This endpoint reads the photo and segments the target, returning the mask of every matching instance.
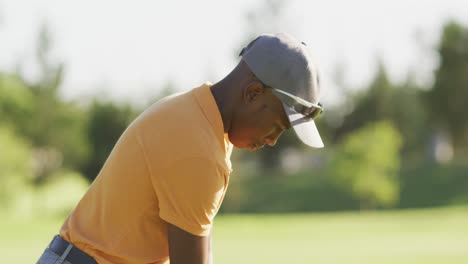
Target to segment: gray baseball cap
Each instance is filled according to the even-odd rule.
[[[309,146],[321,149],[324,145],[313,119],[323,112],[323,106],[319,103],[320,89],[319,76],[317,66],[308,51],[306,44],[285,33],[278,33],[276,34],[265,34],[258,37],[250,43],[247,47],[243,48],[240,54],[249,67],[259,80],[267,86],[273,88],[273,92],[282,102],[286,114],[299,139],[304,143]]]

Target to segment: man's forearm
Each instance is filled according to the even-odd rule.
[[[209,242],[208,249],[208,264],[213,264],[213,255],[212,244],[213,246],[212,240],[212,236],[213,228],[211,228],[209,236],[209,240],[208,244]]]
[[[169,250],[170,264],[204,264],[209,262],[209,236],[197,236],[187,232],[183,230],[172,224],[168,224],[168,234]]]

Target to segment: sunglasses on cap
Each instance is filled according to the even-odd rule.
[[[301,98],[286,92],[278,89],[272,88],[272,93],[278,96],[281,101],[290,107],[295,111],[303,115],[305,119],[309,120],[313,120],[317,118],[320,114],[324,112],[324,109],[321,103],[315,104],[307,101]]]

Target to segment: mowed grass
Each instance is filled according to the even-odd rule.
[[[429,264],[434,263],[464,264],[468,263],[468,207],[378,212],[320,213],[277,215],[223,215],[216,218],[214,230],[214,262],[218,264],[249,263],[305,263],[336,264],[365,263],[393,264],[420,263]],[[0,222],[0,255],[3,263],[34,263],[50,239],[57,231],[63,219],[48,219],[44,218],[18,219],[11,217],[1,217]]]
[[[297,214],[293,215],[241,216],[232,216],[219,218],[215,221],[214,238],[214,250],[216,262],[225,264],[238,263],[307,263],[333,264],[368,263],[391,264],[402,263],[446,263],[455,264],[468,263],[468,208],[440,209],[367,213]]]

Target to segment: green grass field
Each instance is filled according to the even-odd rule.
[[[430,263],[464,264],[468,263],[468,207],[383,212],[354,213],[315,213],[307,214],[218,216],[215,222],[214,237],[214,260],[216,264],[251,263],[314,263],[327,264],[374,263],[383,264]],[[0,255],[3,263],[34,263],[50,239],[60,226],[62,219],[19,219],[5,216],[0,218]]]

